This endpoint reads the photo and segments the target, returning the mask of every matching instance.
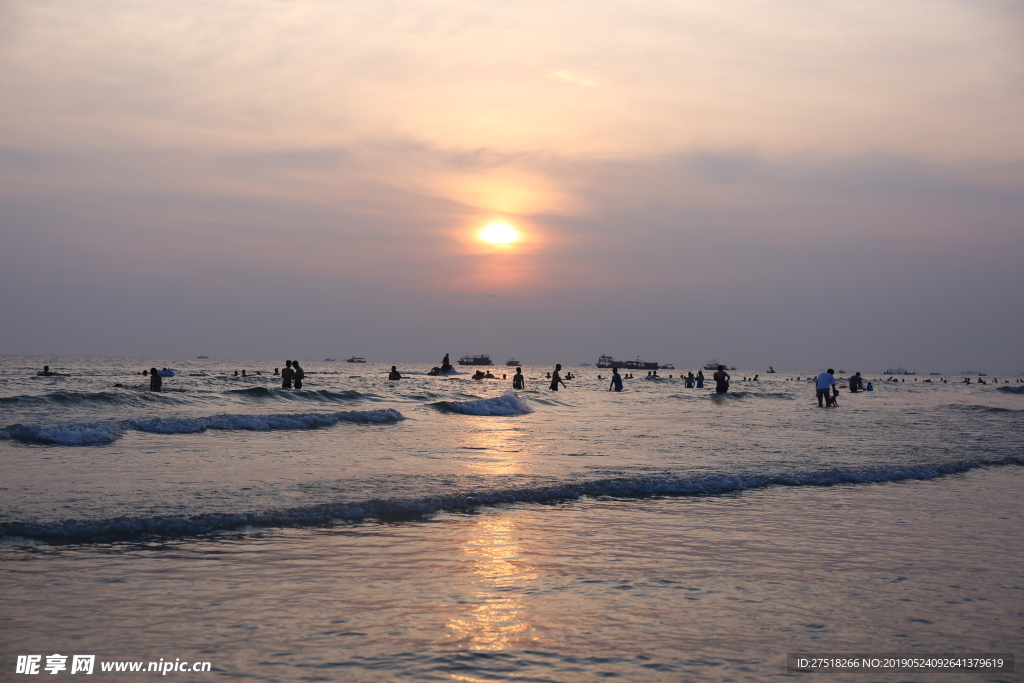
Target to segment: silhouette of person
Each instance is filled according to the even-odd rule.
[[[693,388],[695,383],[695,379],[694,374],[690,371],[684,380],[684,388]]]
[[[609,387],[609,391],[613,390],[617,392],[622,391],[623,384],[622,379],[618,372],[618,369],[613,367],[611,379]]]
[[[863,381],[859,370],[855,375],[850,378],[848,383],[848,387],[850,391],[855,393],[859,390],[863,390]]]
[[[513,389],[522,390],[525,386],[525,380],[521,367],[517,367],[515,375],[514,374],[512,385]]]
[[[446,353],[443,358],[440,370],[441,374],[447,373],[452,367],[450,363],[450,357],[448,353]]]
[[[292,360],[286,360],[286,367],[281,371],[282,385],[282,389],[291,389],[294,372],[292,369]]]
[[[703,374],[702,370],[699,370],[696,379],[696,388],[700,389],[704,388],[704,384],[705,378]]]
[[[158,371],[155,367],[150,369],[150,390],[160,392],[162,384],[162,379]]]
[[[557,391],[558,389],[558,384],[561,383],[563,388],[567,388],[560,376],[560,372],[562,367],[560,364],[556,364],[556,368],[551,374],[552,381],[549,387],[550,390]]]
[[[398,380],[402,379],[401,374],[397,371],[396,366],[392,365],[388,378],[390,380]]]
[[[304,378],[304,372],[300,366],[298,361],[292,361],[293,372],[294,388],[298,390],[302,388],[302,381]]]
[[[820,374],[817,379],[816,388],[816,395],[820,407],[829,407],[834,403],[830,398],[831,389],[835,387],[834,370],[830,367],[827,371]]]
[[[716,393],[728,393],[730,376],[725,370],[725,365],[718,365],[718,370],[714,373],[713,377],[716,382]]]

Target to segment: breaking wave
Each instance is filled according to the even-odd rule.
[[[554,502],[589,497],[636,498],[654,496],[692,496],[715,495],[775,486],[825,486],[933,479],[985,467],[1024,465],[1024,458],[1010,457],[1002,459],[979,459],[939,464],[828,469],[815,471],[709,473],[677,475],[649,475],[627,478],[604,479],[533,487],[458,492],[426,498],[373,499],[354,502],[327,503],[286,509],[232,513],[126,516],[96,520],[67,519],[53,522],[0,522],[0,537],[78,542],[99,541],[154,536],[186,536],[256,527],[328,526],[335,523],[373,518],[380,519],[471,509],[483,505]]]
[[[306,430],[331,426],[339,422],[388,423],[405,419],[403,415],[393,408],[367,411],[346,411],[327,413],[269,414],[259,415],[229,414],[195,418],[170,418],[132,419],[115,422],[87,423],[70,423],[58,425],[39,425],[17,424],[0,429],[0,437],[26,442],[66,445],[91,445],[112,443],[129,431],[163,434],[186,434],[214,430],[268,431],[273,430]]]
[[[480,399],[465,401],[443,401],[431,404],[440,410],[448,412],[453,412],[470,415],[491,416],[508,416],[532,413],[533,409],[528,405],[513,392],[509,392],[501,396],[487,399]]]

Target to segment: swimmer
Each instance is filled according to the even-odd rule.
[[[403,378],[397,370],[396,366],[393,365],[387,379],[392,380],[400,380]]]
[[[560,372],[562,368],[561,364],[556,364],[555,370],[549,375],[551,377],[552,381],[549,387],[549,389],[554,391],[558,391],[558,384],[561,383],[563,388],[567,388],[560,376]]]
[[[696,388],[700,389],[704,388],[704,384],[705,378],[703,374],[702,370],[699,370],[696,379]]]
[[[525,380],[521,367],[517,367],[515,375],[514,374],[512,385],[513,389],[521,390],[525,388]]]
[[[859,370],[855,375],[850,378],[848,382],[848,387],[851,392],[855,393],[859,390],[863,390],[863,381]]]
[[[609,391],[621,392],[623,386],[622,379],[618,372],[618,368],[612,368],[612,375],[610,384]]]
[[[725,365],[718,365],[718,370],[714,373],[713,377],[716,382],[716,393],[727,393],[729,388],[729,383],[730,375],[725,370]]]
[[[162,380],[158,371],[155,367],[150,369],[150,390],[159,392],[160,390],[161,392]]]
[[[292,362],[293,372],[294,388],[298,390],[302,388],[302,381],[304,378],[304,370],[300,367],[299,362],[296,360]]]
[[[286,360],[286,367],[281,371],[282,387],[284,389],[291,389],[294,372],[292,369],[292,360]]]
[[[695,380],[694,375],[691,370],[684,379],[684,388],[694,388]]]

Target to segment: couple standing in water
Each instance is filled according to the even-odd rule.
[[[561,365],[556,363],[556,368],[551,374],[551,383],[548,389],[558,391],[558,384],[561,384],[563,388],[566,387],[560,376]],[[521,367],[517,367],[512,383],[513,389],[521,390],[525,388],[525,379]]]
[[[304,377],[304,373],[297,360],[286,360],[286,366],[281,372],[282,384],[282,388],[287,389],[293,388],[293,381],[295,389],[301,389]]]

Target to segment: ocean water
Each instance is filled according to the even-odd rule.
[[[558,393],[547,390],[546,367],[524,367],[527,389],[511,392],[512,368],[491,368],[502,379],[473,381],[468,373],[430,378],[422,365],[398,365],[406,378],[389,383],[386,365],[308,361],[303,391],[281,390],[271,361],[7,357],[0,357],[0,679],[13,678],[18,655],[93,654],[101,661],[209,661],[211,673],[167,673],[180,681],[225,676],[272,681],[328,680],[587,681],[763,680],[807,675],[786,672],[786,653],[1019,653],[1024,627],[1024,515],[1020,504],[1024,472],[1024,384],[1009,376],[985,385],[907,377],[896,383],[866,371],[875,392],[840,395],[837,409],[818,409],[810,369],[744,379],[759,370],[735,370],[729,395],[684,387],[677,369],[656,380],[637,370],[622,393],[607,392],[608,371],[582,366]],[[1016,673],[972,672],[824,673],[833,680],[1020,680]],[[157,395],[138,372],[153,365],[177,369]],[[43,364],[69,376],[37,377]]]

